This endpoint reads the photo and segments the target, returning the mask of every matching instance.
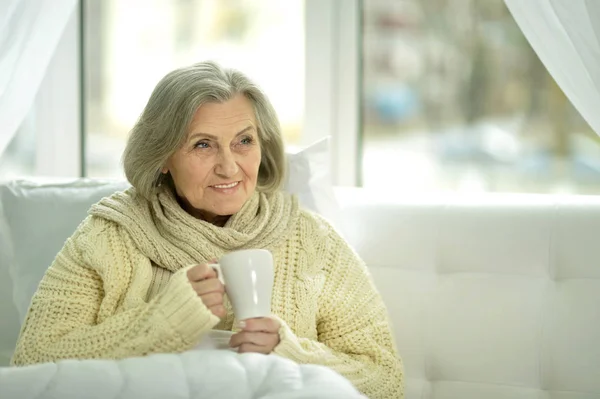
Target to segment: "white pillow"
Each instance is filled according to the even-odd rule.
[[[9,230],[5,220],[1,217],[2,213],[2,204],[0,201],[0,321],[0,367],[8,365],[12,354],[19,331],[20,322],[15,304],[13,301],[13,292],[11,274],[10,276],[8,265],[12,259],[12,250],[10,244]]]
[[[7,366],[12,355],[21,324],[24,319],[31,299],[43,275],[66,240],[85,217],[91,204],[108,195],[127,186],[125,182],[104,181],[85,179],[65,180],[54,183],[43,183],[39,181],[14,181],[0,187],[0,202],[2,206],[0,217],[0,256],[0,316],[2,326],[0,330],[0,366]]]
[[[314,211],[324,217],[337,228],[340,229],[341,225],[339,218],[339,206],[332,187],[331,168],[330,161],[331,157],[330,152],[330,142],[329,138],[324,138],[296,153],[288,153],[288,180],[285,186],[286,191],[297,195],[300,203],[303,207]]]
[[[86,216],[91,205],[114,192],[128,187],[128,182],[91,179],[71,179],[60,182],[14,181],[0,186],[0,318],[3,322],[0,331],[0,366],[5,364],[13,350],[21,323],[24,319],[32,297],[41,279],[66,240]],[[284,190],[297,195],[303,206],[320,214],[335,223],[338,213],[338,207],[330,180],[329,141],[324,139],[295,154],[288,154],[289,176]]]

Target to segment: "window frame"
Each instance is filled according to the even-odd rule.
[[[319,139],[331,136],[331,164],[333,184],[339,186],[356,186],[361,184],[362,147],[361,142],[361,62],[361,34],[362,0],[306,0],[305,19],[306,44],[305,59],[306,64],[305,119],[302,144],[307,145]]]
[[[332,181],[334,185],[351,186],[359,185],[360,179],[361,150],[360,145],[360,36],[361,0],[305,0],[305,118],[301,144],[305,146],[325,137],[331,137],[331,159]],[[35,125],[45,127],[36,138],[36,174],[47,176],[76,177],[86,177],[85,147],[86,143],[85,116],[85,53],[84,48],[85,0],[80,0],[62,37],[39,92],[34,111]]]

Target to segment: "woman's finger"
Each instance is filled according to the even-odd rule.
[[[187,271],[187,275],[190,282],[198,282],[203,280],[212,278],[216,278],[217,276],[216,272],[207,264],[200,264],[191,268]]]
[[[247,332],[243,331],[233,335],[230,340],[230,347],[238,347],[244,344],[251,344],[257,346],[262,346],[267,347],[271,349],[277,344],[278,340],[278,335],[261,332]]]
[[[223,303],[223,294],[218,292],[214,292],[210,293],[201,295],[201,298],[204,304],[209,308],[218,305],[222,305]]]
[[[227,313],[225,307],[222,305],[215,305],[209,308],[209,310],[216,316],[221,319],[225,317]]]
[[[216,278],[212,278],[197,282],[191,282],[193,288],[197,293],[199,295],[203,295],[211,293],[219,293],[224,294],[224,287],[222,283]]]
[[[260,318],[247,319],[240,322],[240,326],[243,331],[255,332],[278,333],[280,328],[280,323],[275,318],[267,317]]]

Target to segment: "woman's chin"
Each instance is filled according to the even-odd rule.
[[[201,207],[198,209],[206,213],[211,214],[217,217],[227,217],[235,214],[241,210],[246,201],[244,200],[234,200],[232,199],[228,201],[214,201],[208,209],[204,209]]]
[[[240,211],[243,205],[244,204],[239,205],[221,206],[216,209],[213,213],[218,217],[227,217],[235,214]]]

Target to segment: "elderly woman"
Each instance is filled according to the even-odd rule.
[[[163,352],[179,352],[193,348],[210,329],[236,331],[229,344],[239,352],[274,353],[298,362],[324,365],[338,371],[370,398],[398,398],[402,396],[402,368],[391,335],[387,312],[363,262],[326,220],[299,207],[296,199],[280,190],[284,177],[285,159],[280,127],[272,105],[256,85],[239,72],[222,68],[210,61],[170,72],[158,83],[129,138],[124,155],[124,170],[132,188],[104,199],[92,207],[87,217],[65,244],[41,282],[31,304],[13,359],[15,366],[63,359],[120,358]],[[273,317],[236,321],[224,289],[209,263],[229,251],[247,248],[265,248],[274,255],[275,273],[272,301]]]

